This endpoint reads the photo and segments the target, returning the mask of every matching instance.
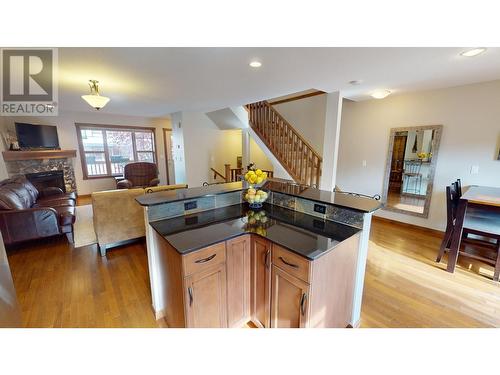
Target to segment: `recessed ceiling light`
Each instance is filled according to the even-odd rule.
[[[486,48],[482,47],[480,48],[476,48],[461,52],[460,55],[467,57],[473,57],[479,55],[483,53],[488,49]]]
[[[249,63],[249,66],[253,68],[258,68],[262,66],[262,63],[260,61],[254,60]]]
[[[348,84],[355,85],[359,85],[363,83],[363,81],[361,80],[353,80],[348,82],[350,83]]]
[[[380,90],[377,90],[372,93],[371,96],[376,99],[382,99],[386,97],[391,94],[391,91],[384,89]]]

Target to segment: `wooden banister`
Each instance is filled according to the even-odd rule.
[[[233,182],[240,181],[242,176],[243,170],[242,168],[231,168],[230,164],[225,164],[225,170],[226,176],[223,175],[213,168],[209,168],[214,174],[214,181],[218,176],[226,182]],[[262,170],[262,171],[267,173],[268,178],[273,178],[273,171],[269,170]]]
[[[225,178],[226,182],[231,182],[231,169],[230,164],[226,164],[224,165],[225,167]]]
[[[319,186],[321,174],[322,158],[313,148],[294,128],[289,122],[285,119],[266,101],[248,104],[250,126],[257,134],[296,182],[309,186]]]
[[[210,168],[211,170],[214,174],[214,180],[218,177],[219,177],[225,180],[226,179],[224,175],[223,175],[213,168]]]

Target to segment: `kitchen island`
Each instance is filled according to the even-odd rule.
[[[235,183],[199,188],[149,194],[136,198],[145,209],[149,268],[153,305],[157,318],[165,318],[170,327],[240,327],[251,321],[258,327],[341,327],[358,326],[371,212],[379,208],[379,202],[370,199],[300,187],[290,184],[272,182],[264,185],[271,195],[262,209],[252,210],[242,200],[243,183]]]

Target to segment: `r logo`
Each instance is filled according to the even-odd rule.
[[[3,101],[22,102],[49,102],[54,99],[53,74],[54,61],[52,49],[2,49],[2,78],[3,83],[2,91]]]

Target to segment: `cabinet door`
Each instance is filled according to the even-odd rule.
[[[252,237],[251,266],[251,283],[252,295],[251,299],[252,315],[252,322],[259,327],[270,328],[270,307],[271,285],[271,243],[259,237]]]
[[[223,328],[227,327],[226,281],[226,264],[223,263],[191,275],[184,279],[185,293],[185,297],[186,323],[188,328]]]
[[[283,271],[276,266],[272,266],[272,281],[271,328],[303,328],[308,326],[310,285],[303,281]]]
[[[227,284],[228,327],[243,327],[250,319],[250,263],[251,259],[250,252],[250,235],[245,235],[226,242]]]

